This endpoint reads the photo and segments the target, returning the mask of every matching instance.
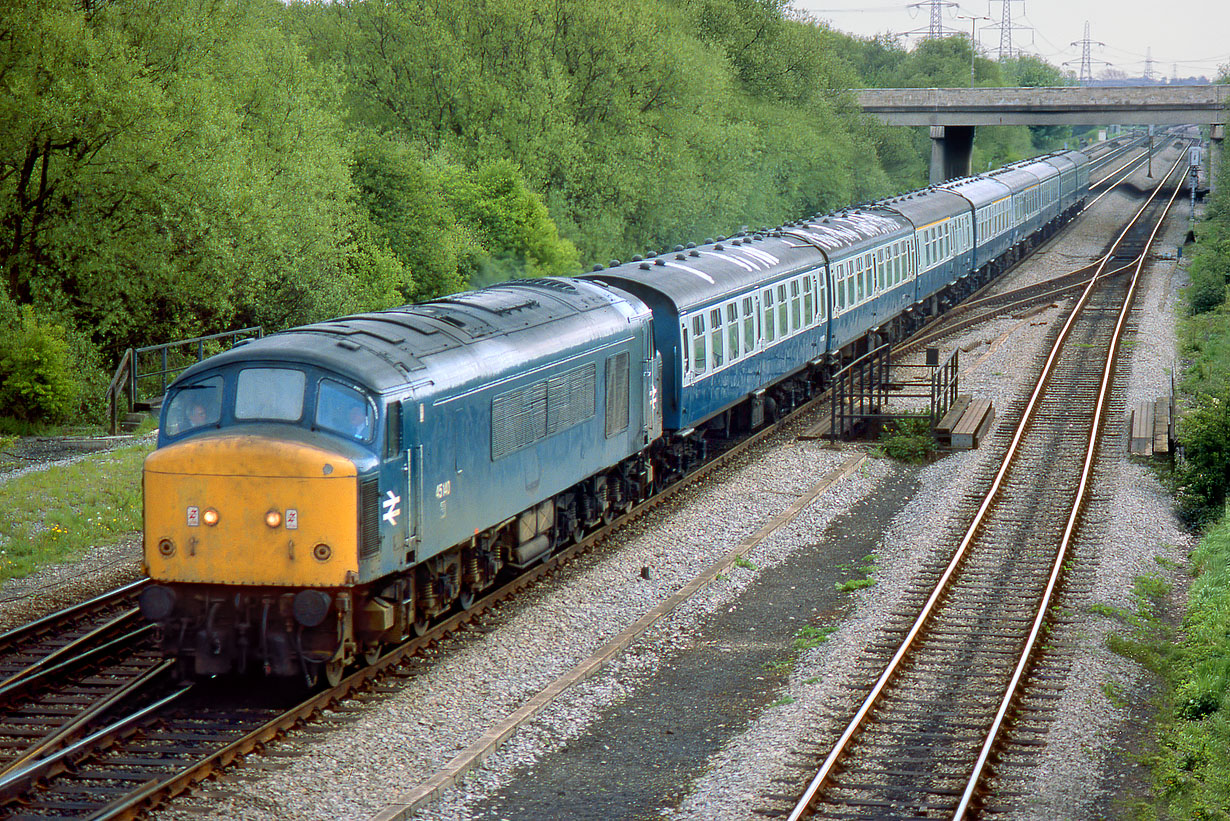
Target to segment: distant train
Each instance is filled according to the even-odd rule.
[[[611,266],[579,277],[515,281],[426,303],[307,325],[247,343],[191,367],[173,384],[163,406],[157,447],[145,462],[145,565],[154,584],[142,592],[141,611],[156,626],[162,648],[190,677],[256,671],[273,676],[336,680],[347,666],[415,633],[455,605],[466,609],[506,571],[528,567],[692,470],[712,441],[755,429],[817,392],[840,365],[878,340],[896,341],[1003,270],[1085,205],[1089,158],[1069,150],[861,207]]]

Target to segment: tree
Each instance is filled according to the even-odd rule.
[[[260,0],[221,0],[200,4],[158,0],[82,5],[71,0],[51,0],[29,5],[11,3],[0,25],[0,113],[7,125],[0,133],[0,259],[9,296],[90,331],[112,353],[127,345],[255,321],[273,326],[334,311],[321,297],[346,269],[347,250],[362,225],[353,202],[344,132],[335,111],[338,87],[330,75],[308,63],[299,47],[278,25],[280,5]]]

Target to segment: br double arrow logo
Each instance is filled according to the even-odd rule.
[[[386,497],[382,502],[383,512],[382,519],[392,525],[396,525],[398,516],[400,515],[400,497],[391,490],[386,492]]]

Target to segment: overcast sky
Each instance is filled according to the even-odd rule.
[[[1090,40],[1106,43],[1091,47],[1093,73],[1096,78],[1107,68],[1106,63],[1130,76],[1143,76],[1150,49],[1155,78],[1202,76],[1216,78],[1220,66],[1230,64],[1230,3],[1225,0],[1172,0],[1162,5],[1141,0],[1011,0],[1013,48],[1037,55],[1058,66],[1072,60],[1070,68],[1079,74],[1081,47],[1070,43],[1084,39],[1084,22],[1090,22]],[[893,4],[887,0],[793,0],[794,7],[828,23],[831,27],[856,35],[927,33],[930,20],[930,3],[910,9],[908,2]],[[981,53],[993,57],[999,55],[1002,0],[961,0],[944,8],[944,28],[969,35],[971,22],[956,15],[991,17],[975,23]],[[901,37],[908,46],[916,42],[918,36]]]

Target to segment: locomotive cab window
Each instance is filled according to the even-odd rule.
[[[374,413],[370,405],[359,391],[332,380],[321,380],[317,395],[315,418],[315,426],[361,442],[370,441],[374,427]]]
[[[302,418],[306,384],[306,374],[302,371],[284,368],[245,368],[239,372],[236,388],[235,419],[248,420],[296,422]]]
[[[168,402],[165,427],[167,435],[174,436],[193,430],[217,425],[220,419],[223,383],[222,377],[216,376],[191,385],[184,386],[177,390]]]

